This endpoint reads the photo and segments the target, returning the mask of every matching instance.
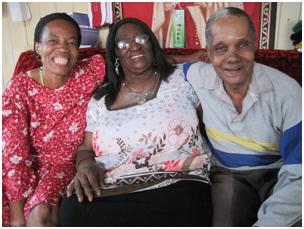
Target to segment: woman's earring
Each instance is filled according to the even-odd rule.
[[[152,64],[155,66],[157,66],[158,65],[155,59],[153,58]]]
[[[34,49],[35,55],[38,60],[41,60],[41,47],[39,43],[36,43]]]
[[[119,60],[116,56],[114,65],[115,67],[115,71],[118,76],[119,76],[119,69],[120,63],[119,65]]]
[[[41,60],[41,56],[37,53],[35,53],[36,59]]]
[[[41,60],[41,56],[39,51],[38,50],[34,50],[36,58],[39,60]]]

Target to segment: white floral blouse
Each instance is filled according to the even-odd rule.
[[[182,69],[177,68],[173,74],[168,78],[168,82],[162,81],[155,99],[150,100],[143,104],[117,110],[108,110],[105,104],[105,96],[97,101],[93,97],[89,104],[87,114],[87,124],[86,131],[93,133],[93,146],[96,156],[96,160],[104,166],[106,170],[105,183],[106,189],[127,185],[129,188],[124,187],[124,192],[129,192],[158,187],[170,184],[182,179],[193,179],[205,182],[209,182],[208,178],[210,166],[210,151],[205,141],[200,134],[199,129],[199,124],[196,109],[199,103],[198,98],[189,83],[184,80],[184,75]]]

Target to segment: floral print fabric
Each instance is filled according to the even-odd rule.
[[[115,187],[121,183],[126,184],[132,184],[157,179],[157,177],[167,178],[174,177],[182,177],[181,174],[189,174],[208,183],[209,163],[210,151],[205,141],[200,135],[196,111],[199,101],[190,84],[184,80],[184,75],[182,70],[178,68],[169,78],[168,82],[162,81],[156,97],[146,103],[122,109],[109,111],[105,105],[104,97],[97,101],[93,98],[90,101],[87,113],[87,124],[86,131],[93,132],[93,147],[97,156],[96,160],[102,164],[106,168],[105,183],[107,187]]]
[[[60,193],[64,191],[66,187],[74,175],[75,169],[75,155],[77,147],[83,140],[85,125],[85,116],[88,103],[94,90],[103,80],[105,72],[105,67],[104,60],[99,54],[87,59],[79,62],[73,70],[67,82],[61,87],[57,89],[48,89],[38,84],[26,74],[22,72],[14,76],[8,84],[4,92],[2,100],[3,108],[2,112],[3,132],[3,197],[3,225],[9,225],[9,216],[8,201],[15,201],[27,198],[25,208],[25,216],[27,216],[30,210],[39,203],[50,203],[58,206],[60,198]]]

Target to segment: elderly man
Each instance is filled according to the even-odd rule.
[[[229,7],[217,11],[209,18],[206,28],[207,49],[211,64],[197,63],[183,65],[188,80],[192,85],[199,97],[203,108],[203,120],[213,153],[213,166],[211,174],[213,207],[213,219],[212,226],[289,226],[293,225],[301,220],[301,184],[302,180],[301,129],[301,87],[292,79],[286,75],[272,68],[254,62],[255,54],[255,30],[251,19],[244,11],[237,8]]]

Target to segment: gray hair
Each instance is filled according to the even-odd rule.
[[[206,43],[207,47],[210,47],[212,40],[212,34],[211,29],[214,23],[223,18],[229,16],[233,16],[244,17],[246,20],[248,24],[249,34],[253,41],[257,40],[256,39],[256,33],[254,24],[250,16],[243,10],[239,8],[233,7],[225,7],[227,8],[222,8],[213,13],[209,18],[206,25],[205,35],[206,39]]]

